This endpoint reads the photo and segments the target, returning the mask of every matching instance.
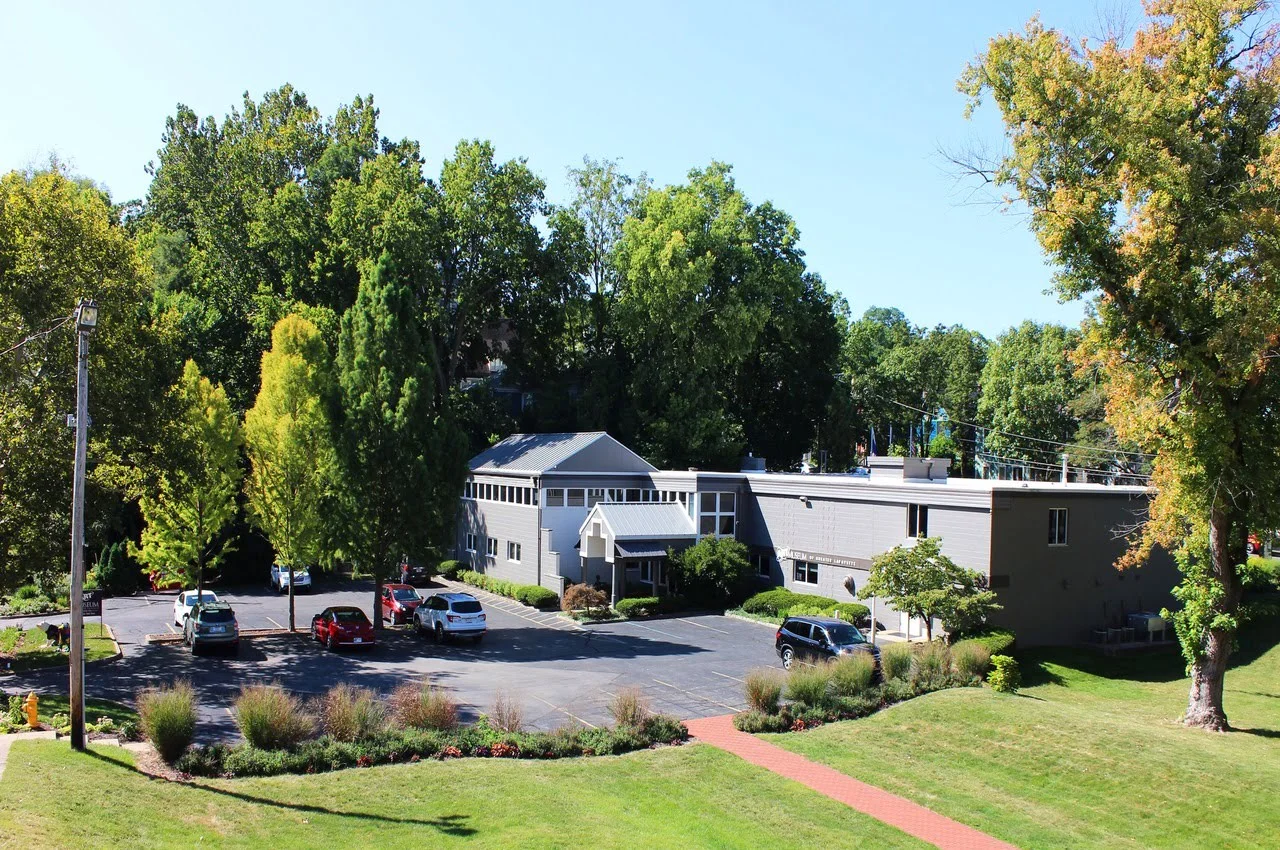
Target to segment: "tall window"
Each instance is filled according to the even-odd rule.
[[[567,492],[567,506],[572,507],[580,507],[584,506],[585,497],[583,489],[569,489]]]
[[[736,524],[736,494],[731,492],[703,492],[698,495],[699,517],[699,524],[698,528],[700,536],[715,535],[721,537],[730,537],[734,535]]]
[[[912,538],[923,538],[928,537],[928,507],[923,505],[908,504],[908,520],[907,537]]]
[[[486,553],[488,557],[496,559],[498,554],[498,542],[496,538],[489,537],[487,540],[487,544]]]
[[[602,488],[590,488],[587,492],[587,507],[593,507],[600,502],[604,501],[605,497],[605,490]]]
[[[549,508],[554,507],[564,507],[564,489],[555,488],[546,490],[546,499],[545,506]]]
[[[769,552],[757,551],[750,556],[757,575],[763,578],[771,578],[772,556]]]
[[[818,582],[818,564],[811,562],[796,560],[798,561],[794,561],[793,574],[793,580],[798,583],[811,584],[816,585]]]
[[[1048,541],[1049,546],[1067,546],[1068,513],[1066,508],[1051,508],[1049,512]]]
[[[473,533],[466,533],[465,538],[465,548],[468,553],[476,553],[477,539],[477,535]]]
[[[509,541],[507,548],[507,560],[511,562],[519,563],[521,559],[521,544],[519,543]]]

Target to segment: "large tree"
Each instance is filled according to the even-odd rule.
[[[1254,0],[1149,0],[1149,19],[1132,40],[1075,41],[1033,19],[1024,32],[997,37],[966,71],[959,84],[975,104],[988,95],[1000,110],[1011,146],[1003,159],[976,170],[1027,205],[1033,232],[1057,267],[1056,286],[1063,297],[1090,297],[1098,314],[1084,347],[1102,369],[1109,389],[1107,414],[1119,435],[1156,451],[1150,515],[1121,566],[1141,561],[1156,544],[1177,551],[1184,574],[1174,621],[1192,676],[1185,723],[1218,731],[1229,727],[1223,703],[1224,679],[1243,612],[1241,572],[1249,529],[1275,527],[1280,517],[1280,284],[1280,70],[1268,4]]]
[[[382,581],[393,574],[402,557],[422,562],[447,535],[465,470],[465,439],[433,392],[435,350],[422,342],[413,293],[399,278],[391,257],[387,254],[362,278],[356,302],[343,318],[336,372],[342,415],[337,443],[346,531],[344,555],[375,577],[373,609],[378,627]]]
[[[189,360],[171,394],[174,418],[167,429],[160,468],[153,487],[141,497],[141,512],[146,523],[139,545],[129,551],[141,563],[159,573],[164,580],[175,580],[202,591],[207,571],[216,569],[232,542],[227,530],[237,512],[236,499],[242,479],[239,451],[244,439],[241,425],[222,387],[202,376],[195,362]]]
[[[245,485],[251,521],[264,532],[274,548],[277,562],[289,570],[289,630],[295,630],[294,569],[316,564],[322,556],[329,519],[325,510],[336,470],[331,415],[333,380],[329,353],[318,329],[304,318],[291,314],[280,321],[272,331],[272,347],[262,357],[260,386],[254,406],[245,414],[245,449],[252,466]]]

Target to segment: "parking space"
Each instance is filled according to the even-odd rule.
[[[317,694],[342,681],[387,694],[406,681],[428,679],[451,691],[469,718],[489,710],[499,691],[522,704],[526,726],[548,729],[570,722],[591,726],[610,723],[608,704],[623,688],[637,687],[657,710],[684,718],[711,716],[743,708],[743,677],[752,667],[777,666],[772,628],[713,614],[582,626],[553,612],[539,612],[511,600],[476,591],[488,614],[489,633],[481,644],[436,642],[414,635],[408,626],[382,632],[375,650],[328,653],[306,636],[311,616],[329,605],[357,605],[369,613],[373,586],[347,584],[296,597],[298,634],[244,639],[238,657],[192,656],[182,645],[148,645],[144,635],[170,630],[174,593],[108,601],[105,617],[122,642],[123,660],[89,669],[88,695],[130,701],[139,688],[181,677],[189,679],[201,694],[201,738],[231,737],[236,733],[229,709],[243,684],[277,681],[299,694]],[[233,605],[242,628],[278,628],[287,625],[287,600],[265,589],[243,588],[217,592]],[[24,679],[0,680],[0,686],[11,692],[33,687],[65,690],[65,681],[49,672]],[[421,590],[426,594],[446,588],[438,585]]]

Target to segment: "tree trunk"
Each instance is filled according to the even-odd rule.
[[[288,594],[289,616],[289,631],[292,632],[296,631],[295,622],[294,574],[294,568],[292,563],[288,564],[289,587]]]
[[[1224,681],[1235,633],[1235,629],[1212,629],[1208,633],[1202,652],[1191,665],[1191,685],[1188,707],[1183,719],[1186,725],[1213,731],[1225,731],[1230,728],[1223,704]],[[1243,524],[1235,523],[1227,512],[1215,508],[1210,519],[1209,548],[1212,578],[1222,585],[1225,594],[1215,611],[1234,616],[1238,609],[1242,591],[1235,565],[1243,560],[1246,534]],[[1231,531],[1239,527],[1238,540],[1233,541]]]
[[[372,620],[375,630],[383,630],[383,621],[381,609],[381,596],[383,581],[380,570],[375,572],[375,584],[373,596]]]

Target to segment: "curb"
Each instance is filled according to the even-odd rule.
[[[239,635],[241,639],[251,639],[259,637],[267,637],[295,635],[301,637],[309,637],[309,632],[300,630],[291,632],[287,629],[246,629],[241,631]],[[143,643],[160,645],[169,644],[181,644],[185,641],[182,634],[159,633],[145,635]]]
[[[754,619],[726,611],[723,616],[743,622],[750,623],[776,630],[780,628],[780,624],[776,624]]]

